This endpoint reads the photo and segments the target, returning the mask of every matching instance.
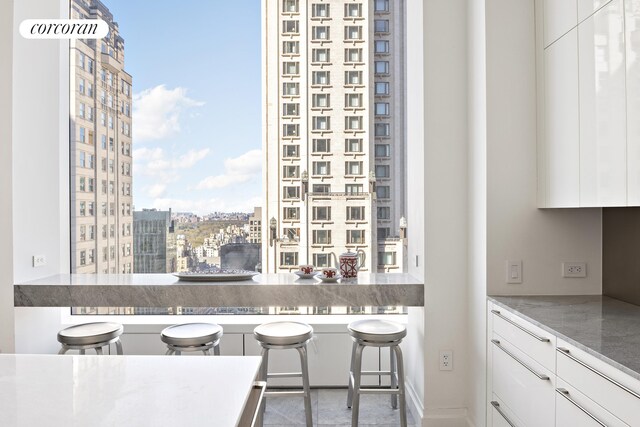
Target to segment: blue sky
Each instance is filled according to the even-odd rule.
[[[259,0],[224,1],[218,0],[155,1],[102,0],[113,14],[125,43],[125,70],[133,76],[134,202],[136,209],[155,207],[202,214],[215,211],[250,211],[261,203],[261,28]]]

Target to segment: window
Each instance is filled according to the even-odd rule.
[[[390,237],[390,228],[388,227],[378,227],[377,230],[377,236],[378,240],[382,240],[387,238]]]
[[[375,85],[375,94],[378,95],[388,95],[389,93],[389,83],[387,82],[376,82]]]
[[[350,93],[345,95],[345,106],[349,108],[361,108],[362,106],[362,101],[363,97],[362,94],[352,93]]]
[[[312,240],[313,244],[320,244],[327,245],[331,244],[331,231],[329,230],[313,230],[312,236]]]
[[[330,11],[329,4],[323,3],[319,4],[313,4],[312,7],[312,17],[319,17],[326,18],[330,16]]]
[[[300,197],[300,187],[296,186],[284,186],[283,189],[283,195],[285,199],[299,199]]]
[[[379,115],[385,116],[389,115],[390,107],[389,103],[375,103],[375,115],[381,116]]]
[[[313,26],[312,29],[312,40],[328,40],[329,38],[329,27],[327,26]]]
[[[375,74],[389,74],[389,62],[387,61],[375,61],[374,65],[375,69]]]
[[[79,215],[82,216],[86,216],[86,202],[82,201],[80,202],[79,203]]]
[[[377,207],[377,218],[380,219],[390,219],[390,207]]]
[[[80,142],[85,143],[86,143],[86,129],[83,127],[79,127],[79,138]]]
[[[330,117],[326,116],[315,116],[313,117],[312,118],[312,130],[326,131],[330,130]]]
[[[362,15],[362,5],[358,3],[352,3],[350,4],[346,4],[345,7],[345,17],[350,17],[352,18],[357,17],[361,17]]]
[[[283,116],[298,116],[299,114],[298,109],[299,111],[299,104],[297,103],[284,103],[283,106]]]
[[[331,265],[331,261],[330,254],[328,253],[316,253],[318,254],[313,254],[313,265],[317,267],[318,268],[330,267]]]
[[[389,31],[389,20],[375,20],[374,23],[374,31],[377,33],[388,33]]]
[[[348,221],[364,221],[365,219],[365,209],[364,207],[360,207],[348,206],[346,209],[346,216]]]
[[[299,95],[299,83],[287,82],[283,84],[283,94],[286,95],[292,96]]]
[[[283,75],[298,75],[299,73],[299,63],[297,62],[283,62]]]
[[[102,238],[105,239],[107,238],[107,225],[103,225],[102,228]]]
[[[376,40],[374,46],[374,52],[377,54],[385,54],[389,53],[389,41],[385,40]]]
[[[80,251],[80,265],[82,266],[86,265],[86,251]]]
[[[346,26],[345,29],[345,40],[358,40],[362,39],[362,27],[360,26]],[[356,6],[354,5],[346,5],[349,6]],[[359,6],[361,5],[356,5]]]
[[[94,92],[93,88],[93,84],[92,83],[88,83],[87,86],[87,96],[92,97],[93,97]]]
[[[345,84],[350,85],[361,85],[363,81],[362,76],[362,71],[346,71],[345,74]]]
[[[390,134],[390,125],[387,123],[376,123],[375,125],[374,132],[376,137],[388,137]]]
[[[292,241],[299,241],[300,228],[283,228],[283,230],[284,238],[289,240]]]
[[[294,13],[298,12],[298,0],[283,0],[283,11],[285,12]]]
[[[86,240],[86,227],[85,225],[81,225],[79,229],[80,230],[79,232],[81,242]]]
[[[101,212],[103,217],[106,217],[107,215],[107,203],[105,202],[103,202],[101,206]],[[103,228],[103,237],[106,238],[106,224]]]
[[[346,139],[345,142],[345,152],[348,153],[357,153],[362,152],[363,148],[363,140],[361,139]]]
[[[79,78],[78,91],[81,94],[85,94],[85,80],[81,78],[80,80]]]
[[[102,180],[101,190],[101,194],[107,194],[107,180]]]
[[[87,205],[88,215],[90,216],[94,216],[95,214],[95,206],[94,202],[88,202]]]
[[[83,192],[86,191],[86,184],[85,186],[86,178],[84,177],[80,177],[79,180],[79,190]]]
[[[315,85],[320,85],[325,86],[330,84],[330,72],[328,71],[313,71],[312,74],[312,84]]]
[[[299,145],[285,145],[283,148],[283,158],[298,158],[299,156]]]
[[[313,184],[312,189],[313,194],[314,193],[325,194],[332,192],[330,190],[330,184]]]
[[[396,265],[396,252],[378,252],[378,265]]]
[[[389,199],[390,197],[390,188],[391,187],[387,186],[378,185],[376,188],[376,194],[377,198],[382,199]]]
[[[345,51],[345,62],[348,63],[357,63],[362,62],[362,49],[358,48],[346,48]]]
[[[94,240],[95,238],[95,226],[91,225],[88,228],[88,236],[89,240]]]
[[[365,231],[363,230],[347,230],[347,244],[364,244],[365,242]]]
[[[94,178],[88,178],[87,181],[88,192],[94,192],[94,185],[95,183]]]
[[[299,42],[297,41],[284,41],[283,44],[283,53],[286,54],[299,54]]]
[[[349,162],[345,162],[345,175],[362,175],[363,165],[363,163],[359,161],[347,161]]]
[[[299,125],[297,124],[284,124],[283,127],[283,136],[288,137],[294,137],[299,135]]]
[[[78,54],[78,66],[83,69],[85,68],[85,57],[84,53],[80,52]]]
[[[86,153],[82,151],[80,151],[79,154],[79,166],[84,168],[85,166],[86,168]]]
[[[345,119],[345,129],[348,130],[362,130],[362,117],[360,116],[347,116]]]
[[[312,62],[323,63],[328,63],[330,60],[330,49],[326,48],[323,48],[319,49],[312,49]]]
[[[388,165],[376,165],[375,168],[375,174],[376,178],[389,178],[390,176],[390,166]]]
[[[375,144],[375,157],[390,157],[390,145],[388,144]]]
[[[314,221],[327,221],[331,220],[331,207],[325,206],[314,206],[313,209],[312,213],[312,217]]]
[[[301,210],[297,207],[287,207],[283,208],[283,218],[287,220],[297,220],[301,217],[299,212]]]
[[[316,162],[312,162],[312,173],[313,175],[322,176],[326,176],[330,175],[330,162],[326,161],[318,161]]]
[[[284,21],[283,22],[283,33],[288,34],[286,33],[295,34],[299,33],[298,26],[298,21],[296,20],[286,20]]]
[[[297,266],[299,265],[298,260],[298,253],[296,252],[282,252],[280,255],[280,265],[285,266]]]
[[[328,108],[330,105],[330,95],[328,94],[313,94],[312,99],[312,106],[315,108]]]
[[[287,165],[283,166],[283,178],[298,178],[299,176],[299,166],[298,166]]]
[[[345,187],[345,193],[350,194],[358,194],[363,193],[363,185],[361,184],[346,184]]]
[[[94,70],[94,63],[93,59],[89,58],[87,58],[87,71],[92,74],[93,74]]]
[[[330,140],[328,139],[313,139],[312,144],[312,149],[314,153],[328,153],[330,150]]]
[[[389,10],[389,0],[375,0],[374,7],[375,12],[388,12]]]

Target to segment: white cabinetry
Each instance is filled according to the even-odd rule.
[[[640,1],[625,1],[625,23],[626,75],[626,94],[627,122],[627,145],[628,167],[628,204],[635,206],[640,205],[640,120],[637,120],[640,116]]]
[[[569,384],[558,378],[557,381],[556,404],[556,427],[569,427],[573,426],[592,427],[600,427],[604,426],[613,427],[625,427],[627,425],[611,414]]]
[[[577,25],[577,7],[576,0],[544,0],[544,47],[547,47]]]

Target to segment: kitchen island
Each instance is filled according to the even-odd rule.
[[[57,426],[142,426],[212,425],[224,427],[232,427],[237,425],[246,406],[261,362],[261,357],[195,357],[60,355],[8,355],[0,354],[0,412],[4,426],[29,427],[38,425]]]
[[[357,278],[347,281],[343,279],[336,283],[325,283],[317,279],[300,279],[293,274],[259,274],[250,280],[215,282],[193,282],[183,281],[171,274],[63,274],[51,276],[14,285],[14,307],[63,307],[78,306],[111,307],[123,306],[150,307],[182,306],[191,307],[249,307],[284,306],[424,306],[424,283],[410,275],[401,273],[385,273],[359,274]]]

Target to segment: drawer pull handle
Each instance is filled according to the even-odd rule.
[[[543,337],[540,336],[530,331],[512,320],[505,316],[501,314],[501,312],[497,310],[491,310],[491,314],[492,313],[516,327],[528,334],[539,341],[544,342],[550,342],[550,339]]]
[[[582,406],[572,399],[569,395],[569,391],[563,388],[556,388],[556,392],[567,400],[579,409],[602,427],[608,427],[604,423],[600,421],[597,417],[592,414]]]
[[[502,346],[500,345],[500,341],[495,339],[490,340],[494,345],[512,358],[536,376],[541,380],[549,380],[548,376],[537,372],[532,368],[518,358],[512,353]]]
[[[578,359],[569,352],[571,351],[565,348],[559,347],[558,346],[557,351],[577,363],[606,380],[622,389],[640,400],[640,394],[632,390],[615,380],[611,378],[603,373],[588,365],[584,362]]]
[[[500,407],[500,404],[496,401],[491,401],[490,403],[508,424],[512,427],[517,427],[506,415],[502,410]]]

